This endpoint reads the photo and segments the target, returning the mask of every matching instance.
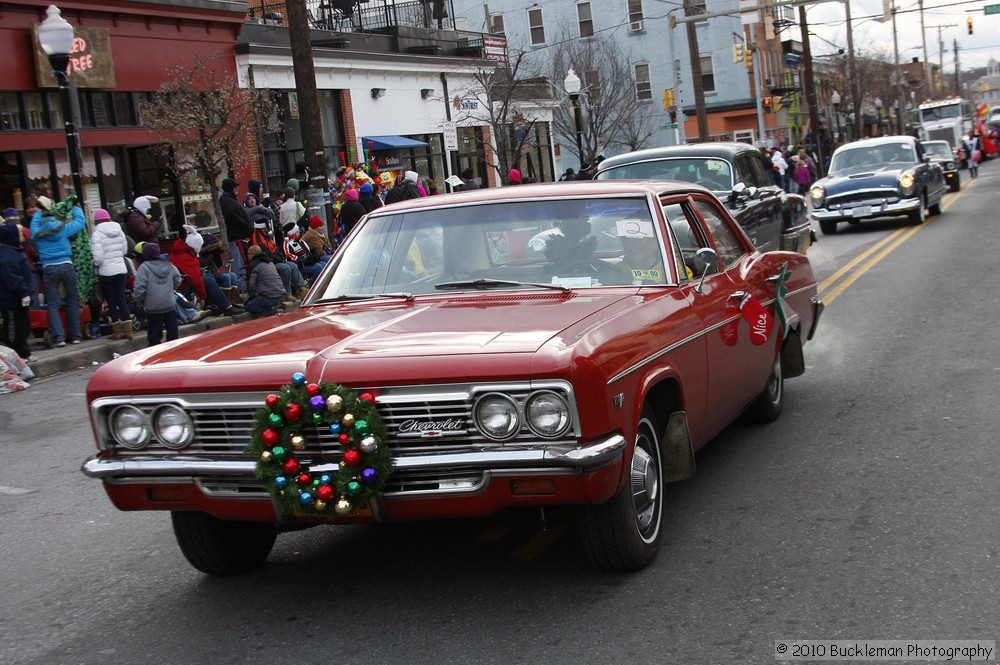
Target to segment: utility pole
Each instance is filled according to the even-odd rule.
[[[847,38],[848,56],[848,63],[850,82],[851,95],[852,99],[851,106],[853,116],[852,133],[852,139],[857,139],[861,137],[860,129],[861,117],[861,106],[860,83],[857,76],[855,55],[853,45],[853,36],[850,0],[845,0],[845,7]]]
[[[897,133],[901,135],[905,133],[905,125],[904,120],[906,112],[906,100],[904,96],[903,86],[902,82],[903,76],[900,66],[896,17],[897,10],[895,4],[893,4],[891,10],[893,26],[895,69],[895,80],[897,92]]]
[[[944,44],[943,46],[942,30],[951,27],[957,27],[956,24],[946,24],[942,25],[928,26],[932,29],[937,29],[938,33],[939,49],[939,69],[941,80],[941,86],[938,92],[938,97],[943,98],[946,96],[945,91],[944,70],[943,66]]]
[[[965,97],[961,81],[959,55],[959,47],[956,39],[953,39],[953,47],[955,58],[955,89],[959,97]]]
[[[932,80],[928,55],[924,17],[924,5],[923,0],[919,0],[919,7],[922,43],[924,67],[924,80],[927,87],[926,97],[930,98],[932,94]]]
[[[803,84],[809,109],[810,126],[814,144],[818,158],[817,166],[821,171],[824,164],[818,107],[813,71],[809,33],[807,21],[806,7],[802,5],[798,7],[802,40],[802,60],[804,64],[804,72],[805,80]]]
[[[707,141],[709,137],[707,114],[705,106],[701,66],[695,22],[691,20],[686,23],[686,29],[692,78],[693,95],[695,100],[699,141]],[[683,0],[685,17],[691,17],[697,14],[692,0]]]
[[[321,218],[326,219],[326,197],[327,171],[314,62],[312,56],[310,26],[305,0],[285,0],[288,17],[288,25],[294,76],[298,97],[305,166],[308,171],[307,195],[310,212],[315,208]],[[319,201],[311,200],[319,196]]]

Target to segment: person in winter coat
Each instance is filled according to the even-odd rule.
[[[305,213],[305,206],[295,199],[296,194],[296,190],[291,187],[286,187],[284,191],[284,201],[279,210],[279,222],[282,229],[289,223],[297,223]]]
[[[43,279],[45,300],[49,315],[49,327],[54,345],[58,347],[66,346],[67,339],[74,344],[78,344],[82,336],[80,325],[80,311],[76,269],[73,264],[70,239],[86,230],[86,221],[82,208],[74,205],[67,221],[57,218],[54,212],[56,205],[47,196],[38,198],[39,208],[32,219],[31,231],[43,268]],[[69,331],[64,330],[59,312],[59,306],[61,302],[60,286],[66,294],[65,303]]]
[[[124,214],[125,232],[136,242],[157,241],[161,225],[159,220],[153,220],[151,214],[152,204],[160,201],[156,196],[138,196]]]
[[[371,182],[364,182],[359,189],[359,198],[358,200],[368,213],[378,208],[382,207],[383,203],[380,197],[374,194],[374,188]]]
[[[302,239],[312,253],[321,260],[333,254],[333,248],[326,234],[325,225],[322,219],[317,216],[312,216],[309,221],[309,230],[304,233]]]
[[[344,202],[340,210],[340,218],[341,226],[345,235],[348,235],[360,219],[368,212],[364,206],[360,202],[360,192],[356,189],[346,189],[343,194]]]
[[[112,221],[108,211],[98,208],[94,213],[95,228],[91,240],[91,247],[93,260],[107,305],[112,328],[110,339],[132,339],[133,335],[131,318],[126,299],[126,282],[128,271],[125,260],[128,250],[128,243],[124,232],[120,225]]]
[[[184,225],[178,238],[173,244],[169,257],[170,262],[175,266],[187,282],[187,286],[196,293],[206,306],[218,314],[235,315],[244,312],[243,308],[232,304],[220,288],[213,275],[203,273],[199,256],[204,240],[194,227]],[[206,315],[196,316],[196,322]]]
[[[473,170],[470,168],[466,168],[458,175],[463,182],[463,184],[456,188],[456,191],[470,191],[479,189],[480,187],[477,181],[475,180]]]
[[[982,151],[982,143],[977,130],[972,130],[963,142],[964,147],[971,179],[976,179],[978,176],[979,163],[981,159]]]
[[[143,261],[136,271],[133,293],[133,300],[144,309],[147,320],[147,340],[150,346],[160,344],[165,327],[167,341],[177,340],[179,336],[178,317],[175,308],[174,291],[180,286],[182,278],[175,266],[168,262],[162,260],[159,245],[155,243],[145,242],[142,249]]]
[[[775,184],[783,190],[788,191],[787,185],[786,172],[789,167],[788,164],[780,150],[774,148],[771,155],[771,159],[774,172]]]
[[[246,310],[257,316],[270,316],[275,314],[277,307],[281,305],[286,295],[281,279],[272,263],[267,260],[259,246],[253,246],[248,249],[249,265],[248,291],[249,299],[245,306]]]
[[[386,195],[384,202],[387,205],[395,202],[418,198],[422,197],[417,186],[418,174],[414,171],[405,171],[402,182],[392,187]]]
[[[240,241],[248,238],[253,231],[253,227],[245,208],[239,202],[236,191],[239,185],[235,180],[227,178],[222,181],[223,192],[220,196],[220,208],[225,226],[232,262],[232,271],[236,273],[243,284],[245,284],[245,256]]]
[[[521,174],[519,170],[515,168],[510,168],[508,175],[508,185],[518,185],[522,184],[522,179]],[[581,173],[586,169],[581,168]]]
[[[806,195],[812,182],[812,173],[806,158],[800,156],[798,160],[795,162],[794,179],[797,185],[797,192],[801,195]]]
[[[28,362],[33,361],[28,343],[29,327],[30,286],[33,282],[31,268],[25,256],[21,241],[20,225],[16,223],[3,223],[0,227],[0,345],[6,345],[13,330],[12,349],[23,359]]]

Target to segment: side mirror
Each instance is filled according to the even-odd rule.
[[[712,248],[706,247],[702,247],[696,251],[695,256],[696,265],[700,265],[701,273],[698,285],[694,288],[698,293],[702,293],[703,285],[705,279],[708,274],[718,272],[719,256]]]
[[[734,203],[744,196],[748,188],[743,182],[737,182],[732,188],[728,197],[727,198],[729,202]]]
[[[931,161],[931,159],[929,155],[925,154],[922,158],[922,161],[925,163],[930,163]]]
[[[756,199],[759,197],[760,191],[757,187],[751,186],[747,188],[747,195],[749,199]]]

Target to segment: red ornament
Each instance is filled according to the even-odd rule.
[[[285,412],[285,416],[288,420],[293,421],[298,420],[301,416],[301,408],[299,404],[295,403],[291,403],[286,407]]]
[[[344,462],[347,466],[352,467],[357,466],[361,460],[361,456],[359,452],[355,449],[351,449],[344,452],[343,459]]]
[[[265,400],[266,406],[272,409],[277,406],[280,400],[279,396],[276,394],[268,394]]]
[[[301,473],[297,478],[298,484],[304,486],[310,484],[311,480],[310,474],[305,473]]]
[[[373,396],[369,393],[365,392],[367,393],[362,393],[359,397],[360,401],[369,403],[373,402]]]
[[[317,497],[321,500],[325,501],[329,501],[333,499],[335,494],[333,488],[328,485],[320,485],[316,491]]]
[[[264,446],[270,448],[276,445],[280,440],[280,434],[275,430],[271,429],[267,429],[262,432],[262,442]]]
[[[348,444],[350,439],[348,434],[344,433],[342,433],[338,436],[338,440],[342,445],[346,445]]]
[[[288,474],[297,474],[299,470],[299,463],[297,459],[293,458],[288,458],[282,465],[283,470]]]
[[[307,391],[307,395],[311,397],[320,394],[320,388],[319,384],[313,383],[308,384],[306,389]]]

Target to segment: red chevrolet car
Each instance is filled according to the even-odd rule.
[[[196,568],[213,575],[241,574],[263,563],[281,531],[326,523],[384,522],[484,516],[512,507],[575,506],[582,546],[601,570],[638,570],[653,560],[661,538],[664,485],[693,475],[696,451],[737,417],[766,423],[779,417],[786,379],[804,372],[803,344],[812,337],[822,308],[808,258],[794,252],[759,252],[717,198],[705,188],[682,182],[596,181],[587,183],[531,185],[424,198],[379,208],[359,223],[297,311],[204,333],[130,354],[97,370],[86,391],[98,450],[82,467],[87,476],[101,479],[112,502],[122,510],[169,510],[180,549]]]

